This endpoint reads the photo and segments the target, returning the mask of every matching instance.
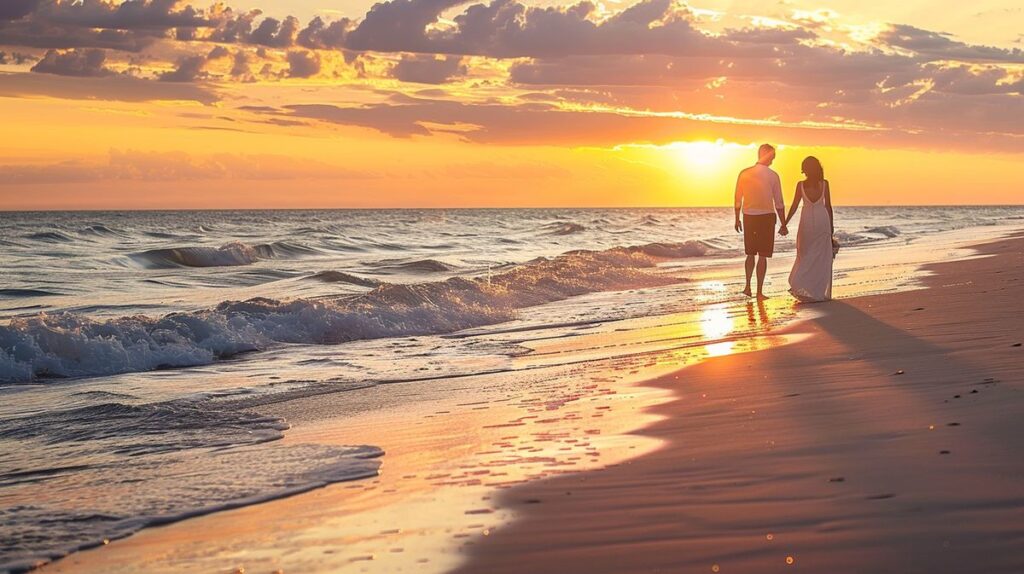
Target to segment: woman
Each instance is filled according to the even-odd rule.
[[[802,162],[802,171],[806,177],[804,181],[798,183],[785,224],[793,218],[799,205],[803,203],[796,243],[796,258],[789,277],[790,293],[801,302],[817,302],[831,300],[834,224],[829,185],[824,178],[822,165],[817,158],[810,156]]]

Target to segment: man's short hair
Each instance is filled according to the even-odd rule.
[[[775,148],[771,144],[763,144],[759,147],[758,158],[764,158],[775,153]]]

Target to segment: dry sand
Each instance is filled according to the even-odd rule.
[[[663,448],[619,466],[524,484],[502,494],[499,504],[517,510],[517,520],[479,543],[459,573],[679,572],[956,573],[1024,573],[1024,392],[1024,329],[1024,239],[1016,238],[983,246],[980,251],[994,256],[929,266],[928,289],[830,302],[816,307],[822,316],[788,329],[815,335],[802,342],[765,352],[718,357],[648,384],[673,390],[677,399],[654,408],[664,418],[641,432],[664,442]]]

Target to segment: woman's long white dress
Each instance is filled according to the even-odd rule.
[[[831,222],[825,203],[825,192],[815,202],[809,201],[801,181],[800,188],[803,202],[796,242],[796,258],[789,277],[790,293],[801,302],[816,302],[831,300],[833,256]]]

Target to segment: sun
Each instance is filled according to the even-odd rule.
[[[677,178],[679,193],[685,194],[689,202],[707,205],[721,205],[725,203],[731,203],[733,187],[737,173],[742,169],[752,164],[755,150],[752,146],[719,140],[676,141],[664,147],[667,154],[665,158]]]
[[[679,204],[711,206],[732,205],[736,177],[740,170],[753,164],[756,157],[756,145],[732,142],[720,139],[697,139],[690,141],[677,141],[661,144],[628,144],[616,146],[613,151],[621,159],[627,162],[650,167],[659,179],[651,184],[660,186],[658,192],[666,206]]]
[[[712,141],[676,142],[670,145],[674,150],[681,167],[694,176],[698,176],[716,174],[721,171],[725,164],[732,154],[732,150],[722,140]]]

